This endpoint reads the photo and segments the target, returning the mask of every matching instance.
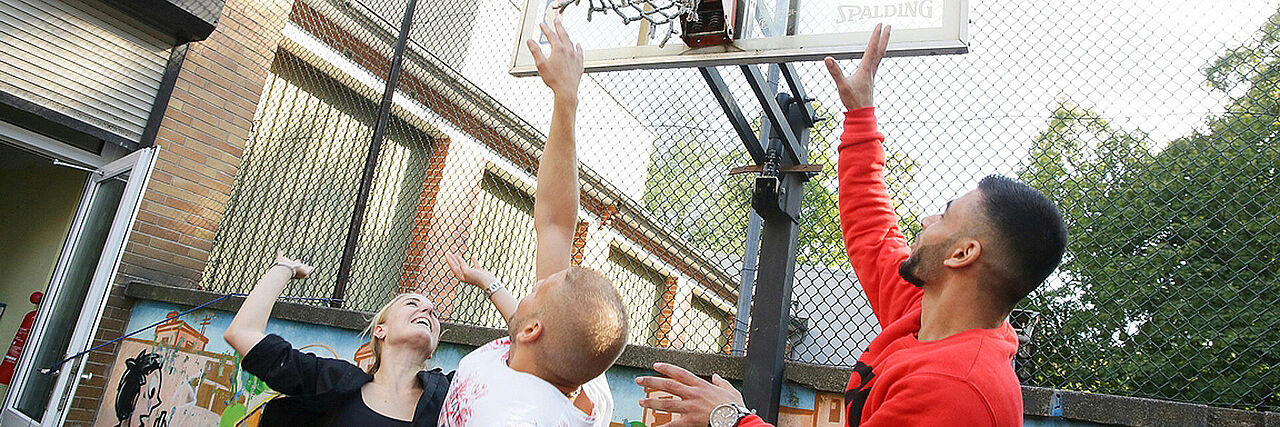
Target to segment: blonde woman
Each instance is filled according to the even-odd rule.
[[[325,358],[296,350],[279,335],[264,333],[274,303],[290,279],[304,279],[314,271],[312,267],[277,253],[276,259],[247,297],[224,335],[224,339],[243,356],[241,367],[284,395],[265,404],[260,424],[266,426],[284,425],[329,426],[436,426],[453,373],[443,374],[440,369],[426,370],[426,363],[432,356],[439,342],[441,327],[434,305],[426,296],[416,293],[400,294],[387,303],[373,318],[367,331],[374,352],[374,362],[367,372],[344,360]]]

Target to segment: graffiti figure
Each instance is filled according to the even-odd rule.
[[[115,405],[116,415],[119,421],[118,425],[124,425],[125,421],[132,417],[140,394],[147,381],[147,376],[162,368],[161,355],[154,353],[149,353],[145,349],[136,357],[125,360],[126,369],[119,383]]]

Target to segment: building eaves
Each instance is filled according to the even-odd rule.
[[[536,166],[544,145],[545,135],[530,123],[467,80],[411,40],[405,51],[405,69],[399,85],[400,93],[409,96],[469,133],[530,175],[536,173]],[[584,209],[600,217],[612,216],[615,221],[631,226],[643,237],[654,240],[667,254],[654,254],[689,267],[681,270],[718,295],[729,300],[737,299],[736,280],[720,266],[702,256],[685,241],[670,233],[646,215],[640,204],[620,192],[590,168],[580,167]],[[357,2],[313,0],[327,2],[326,9],[343,13],[343,21],[355,24],[339,27],[332,26],[336,20],[327,18],[305,2],[296,2],[290,21],[306,30],[324,19],[331,26],[322,33],[312,35],[336,40],[339,31],[348,33],[346,44],[356,40],[367,49],[374,51],[370,46],[391,46],[395,40],[394,26]],[[441,134],[427,122],[398,107],[397,116],[424,129],[433,136]],[[352,80],[341,75],[341,71],[331,66],[322,68],[338,81],[350,85]],[[295,43],[283,42],[281,46],[298,55],[318,60],[315,55],[294,51],[303,49]],[[354,88],[376,102],[381,94],[366,88]],[[376,75],[377,63],[359,64],[367,71]]]

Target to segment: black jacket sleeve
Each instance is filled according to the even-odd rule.
[[[413,427],[433,427],[437,425],[438,421],[454,372],[444,374],[441,369],[437,368],[429,371],[419,371],[418,377],[423,387],[423,392],[415,411]]]
[[[334,393],[347,393],[352,386],[358,387],[368,381],[368,375],[351,363],[343,360],[320,357],[310,353],[303,353],[295,349],[283,338],[274,334],[268,334],[241,359],[241,365],[244,370],[260,378],[272,389],[286,395],[295,396],[310,396]]]

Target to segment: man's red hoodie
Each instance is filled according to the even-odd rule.
[[[899,274],[899,265],[911,255],[908,243],[899,228],[883,176],[885,164],[884,137],[877,129],[873,106],[847,112],[839,152],[838,170],[840,218],[847,254],[882,329],[859,359],[850,378],[845,395],[848,425],[875,426],[961,425],[970,426],[1016,426],[1022,423],[1022,398],[1020,386],[1011,365],[1018,344],[1015,333],[1007,322],[995,329],[970,329],[937,341],[918,341],[917,334],[921,325],[922,290],[905,281]],[[758,417],[750,415],[738,425],[745,427],[769,426]]]

